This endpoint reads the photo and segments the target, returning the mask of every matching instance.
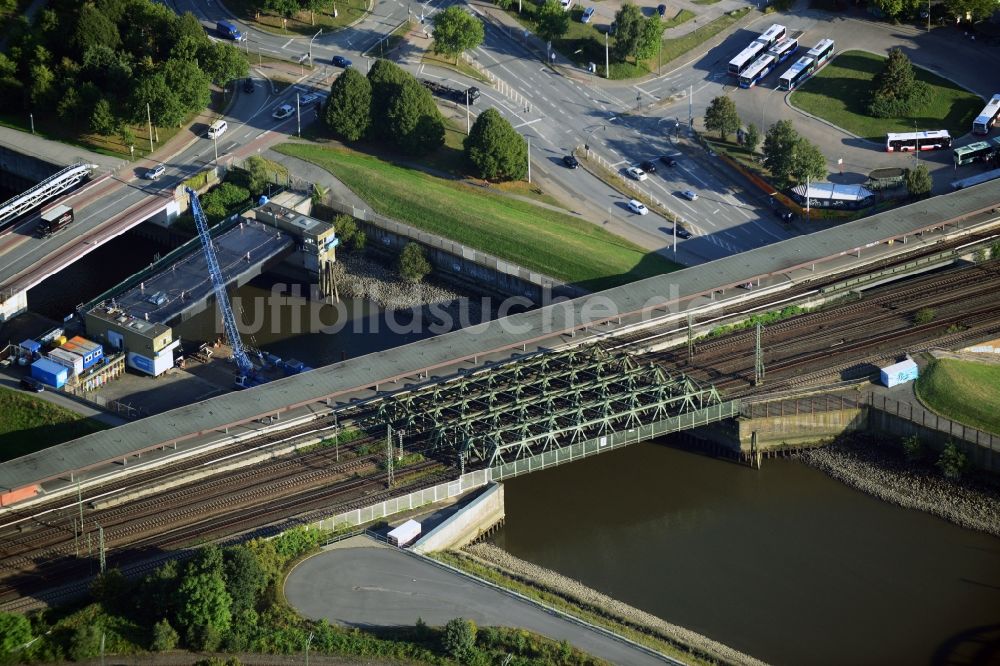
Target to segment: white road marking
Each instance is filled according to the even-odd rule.
[[[514,126],[515,129],[518,128],[533,124],[542,120],[544,119],[540,118],[537,118],[537,119],[526,121]]]
[[[294,40],[294,38],[290,38],[281,48],[282,49],[286,49]]]

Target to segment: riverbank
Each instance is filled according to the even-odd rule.
[[[754,666],[763,666],[763,662],[683,627],[669,623],[655,616],[599,592],[575,580],[516,557],[496,546],[488,543],[476,543],[457,553],[446,553],[445,561],[483,576],[485,571],[495,573],[489,580],[555,606],[588,622],[600,625],[667,655],[687,660],[693,657],[700,663],[715,663]]]
[[[858,490],[895,505],[926,512],[965,528],[981,531],[994,536],[1000,536],[1000,484],[990,482],[981,477],[969,476],[958,481],[947,480],[933,465],[925,463],[909,463],[895,447],[865,437],[841,440],[822,448],[809,449],[796,454],[795,458]]]

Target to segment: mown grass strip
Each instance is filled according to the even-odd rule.
[[[869,102],[873,80],[887,59],[879,55],[862,51],[847,51],[840,54],[817,74],[792,94],[790,101],[793,106],[825,120],[857,136],[883,144],[887,132],[913,132],[915,125],[918,130],[946,129],[955,137],[969,133],[972,121],[984,104],[980,97],[939,76],[919,67],[914,67],[916,79],[931,87],[931,101],[908,117],[883,119],[870,117],[867,108]]]
[[[344,149],[299,143],[287,143],[276,147],[278,151],[316,164],[334,175],[381,214],[491,254],[524,267],[591,290],[599,290],[674,270],[679,266],[589,222],[521,200],[486,191],[455,181],[439,178],[377,158]]]
[[[750,11],[750,7],[745,7],[725,14],[681,37],[663,39],[659,60],[661,66],[684,55],[733,25],[746,15]],[[649,61],[655,64],[658,59],[654,58]]]
[[[921,401],[931,409],[945,417],[970,425],[982,430],[1000,434],[1000,365],[952,359],[934,359],[916,383],[916,392]]]
[[[0,461],[9,460],[107,428],[105,424],[79,415],[69,410],[32,395],[0,387]]]
[[[674,17],[661,23],[665,29],[676,27],[692,19],[696,16],[695,13],[687,9],[681,9]]]

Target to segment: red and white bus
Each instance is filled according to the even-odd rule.
[[[886,151],[891,152],[925,151],[950,148],[952,144],[952,138],[946,130],[937,130],[933,131],[922,131],[906,133],[887,133]]]

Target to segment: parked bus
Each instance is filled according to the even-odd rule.
[[[778,89],[790,91],[795,89],[799,85],[808,79],[815,70],[816,66],[815,61],[811,58],[803,56],[796,61],[779,79]]]
[[[989,134],[991,128],[996,122],[1000,113],[1000,94],[995,94],[973,122],[973,133],[983,135]]]
[[[768,54],[772,55],[775,59],[775,65],[782,63],[797,52],[799,47],[798,40],[794,38],[781,40],[768,50]]]
[[[729,63],[729,73],[735,76],[741,75],[768,47],[766,43],[759,40],[755,40],[735,57]]]
[[[757,40],[766,43],[767,47],[771,47],[777,42],[785,38],[786,32],[786,27],[778,24],[774,24],[767,29]]]
[[[963,179],[957,180],[951,183],[952,190],[959,190],[1000,178],[1000,169],[996,169],[988,171]]]
[[[955,167],[979,162],[987,162],[993,160],[1000,151],[1000,139],[995,138],[985,141],[976,142],[963,147],[957,148],[953,151]]]
[[[922,131],[906,133],[887,133],[886,150],[889,152],[903,152],[920,150],[921,151],[942,149],[951,147],[952,139],[946,130],[937,130],[933,131]]]
[[[766,54],[761,56],[739,76],[739,84],[741,88],[751,88],[768,74],[773,68],[775,64],[775,60],[772,55]]]
[[[807,52],[806,56],[812,58],[815,62],[817,68],[833,55],[835,43],[833,39],[823,39],[815,46]]]

